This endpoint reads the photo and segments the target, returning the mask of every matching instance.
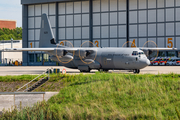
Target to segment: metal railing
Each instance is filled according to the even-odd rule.
[[[28,87],[22,92],[28,92],[28,90],[31,86],[32,87],[47,77],[46,75],[45,77],[41,79],[29,87]],[[48,77],[48,79],[49,79],[49,78]]]
[[[28,87],[28,85],[34,81],[38,78],[43,75],[44,75],[46,76],[35,83],[36,84],[43,79],[48,76],[48,80],[50,77],[49,78],[50,70],[52,69],[47,69],[46,71],[39,75],[35,78],[21,87],[15,91],[17,92],[23,88],[26,87],[26,88],[23,92],[27,91]],[[34,84],[33,83],[33,85],[34,85]]]

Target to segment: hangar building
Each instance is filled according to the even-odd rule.
[[[59,42],[66,40],[70,41],[73,45],[75,47],[81,46],[82,42],[90,40],[98,47],[122,47],[124,43],[128,41],[132,41],[129,45],[129,47],[133,47],[132,42],[136,44],[137,47],[142,47],[149,40],[154,41],[158,47],[176,47],[180,49],[180,0],[21,0],[23,10],[23,47],[38,47],[39,45],[40,24],[41,20],[41,14],[46,13],[49,17],[55,37],[56,41]],[[23,61],[24,65],[54,65],[57,63],[50,61],[48,55],[44,54],[40,52],[23,52]],[[180,52],[176,51],[170,52],[167,51],[159,53],[163,56],[180,56]]]
[[[8,48],[12,48],[10,47],[15,48],[22,48],[22,40],[13,40],[12,42],[7,40],[3,41],[0,41],[0,61],[0,66],[3,66],[9,64],[9,62],[11,63],[16,61],[17,60],[19,62],[23,61],[22,60],[22,52],[5,52],[1,51],[3,49]]]

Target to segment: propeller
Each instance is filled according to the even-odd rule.
[[[96,59],[97,55],[97,48],[96,50],[95,48],[91,50],[81,49],[77,52],[76,51],[75,55],[78,55],[81,61],[86,64],[90,64]],[[87,47],[91,48],[96,47],[95,44],[94,44],[90,41],[86,41],[81,44],[81,48],[86,47],[87,49]],[[87,61],[86,59],[90,59],[93,61],[87,62]]]
[[[150,59],[152,61],[156,60],[157,56],[158,58],[159,50],[149,50],[151,49],[147,50],[143,50],[145,48],[157,48],[158,47],[156,43],[154,41],[150,40],[146,42],[145,42],[142,48],[143,52],[144,51],[148,59]]]
[[[135,40],[134,39],[132,43],[132,41],[128,41],[123,44],[122,47],[127,47],[128,46],[134,48],[136,48]]]
[[[74,51],[73,54],[72,53],[68,54],[68,51],[64,49],[62,52],[62,50],[60,51],[56,49],[56,57],[58,60],[60,62],[64,64],[66,64],[72,61],[74,56]],[[67,47],[71,47],[72,49],[73,45],[70,41],[66,40],[61,41],[59,44],[58,44],[56,48],[64,46]],[[70,57],[71,56],[73,57]]]

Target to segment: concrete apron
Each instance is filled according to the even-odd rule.
[[[0,116],[2,113],[3,109],[7,110],[11,110],[10,111],[14,108],[15,105],[18,108],[20,108],[21,105],[22,108],[27,106],[31,107],[36,103],[42,101],[43,101],[43,95],[41,94],[24,94],[22,95],[15,95],[16,96],[12,95],[0,95]],[[44,100],[46,101],[50,99],[51,97],[59,93],[60,92],[46,92],[44,95]],[[14,99],[14,98],[15,98],[15,102]]]

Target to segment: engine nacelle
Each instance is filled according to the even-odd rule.
[[[56,55],[61,57],[66,55],[68,52],[65,50],[56,50]]]
[[[77,50],[79,51],[75,51],[75,56],[79,56],[83,59],[89,55],[90,55],[90,52],[87,50]]]
[[[54,50],[56,51],[48,52],[49,53],[54,56],[62,57],[66,55],[68,52],[65,50]]]
[[[50,60],[51,59],[55,61],[63,62],[67,62],[73,59],[73,56],[69,55],[65,55],[65,56],[57,58],[56,56],[50,56]]]

